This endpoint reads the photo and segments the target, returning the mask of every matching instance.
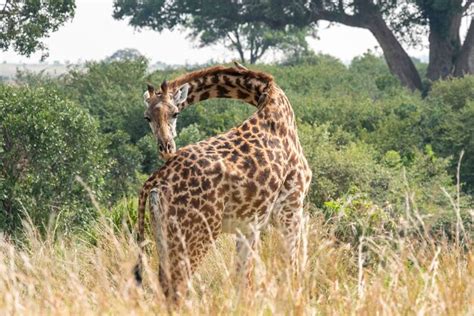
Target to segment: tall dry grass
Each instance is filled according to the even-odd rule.
[[[458,244],[424,238],[381,236],[362,238],[358,247],[342,243],[335,237],[333,227],[316,216],[309,219],[302,234],[303,241],[307,246],[307,254],[301,253],[302,274],[295,277],[286,258],[282,239],[277,231],[271,229],[265,233],[254,256],[255,263],[253,287],[242,288],[234,271],[235,253],[231,236],[221,236],[193,278],[189,293],[177,313],[192,314],[274,314],[373,315],[377,314],[474,315],[474,255],[469,244]],[[0,314],[70,315],[113,314],[123,315],[164,314],[169,312],[156,277],[157,258],[152,250],[145,258],[144,288],[136,287],[131,271],[136,261],[138,250],[133,237],[124,229],[119,233],[107,219],[102,219],[96,229],[95,242],[78,238],[60,238],[52,234],[42,237],[30,224],[25,224],[26,237],[23,245],[15,245],[4,238],[0,241]]]

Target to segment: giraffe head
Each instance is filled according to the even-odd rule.
[[[189,85],[185,84],[172,92],[168,84],[165,79],[161,85],[161,89],[159,91],[149,84],[147,90],[144,94],[144,101],[146,109],[144,113],[144,117],[148,122],[156,139],[160,155],[165,159],[169,159],[176,150],[176,146],[174,140],[177,134],[176,131],[176,124],[180,106],[184,101],[185,103],[188,93]]]

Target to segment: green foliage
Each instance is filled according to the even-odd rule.
[[[196,143],[204,139],[206,135],[202,132],[200,130],[197,124],[193,123],[182,129],[181,130],[176,140],[176,144],[178,148],[184,147],[185,146],[189,144]]]
[[[5,50],[12,48],[21,55],[29,56],[36,51],[42,51],[44,59],[47,55],[47,50],[42,40],[52,32],[57,31],[58,28],[74,16],[75,6],[75,0],[69,0],[31,1],[22,1],[14,0],[12,1],[6,1],[1,4],[2,8],[0,12],[0,49]]]
[[[28,215],[36,226],[45,227],[50,219],[57,216],[60,227],[66,230],[86,225],[96,215],[85,189],[76,181],[76,177],[80,176],[96,197],[101,198],[104,185],[104,175],[107,170],[107,162],[104,158],[104,144],[99,131],[97,122],[73,102],[61,98],[57,92],[40,88],[31,89],[0,86],[0,157],[1,171],[0,194],[0,229],[11,232],[20,226],[21,219]]]
[[[151,134],[146,135],[137,142],[137,147],[143,158],[142,162],[141,171],[146,174],[150,174],[157,169],[161,162],[158,156],[158,150],[155,137]]]
[[[467,208],[462,208],[460,211],[460,218],[458,219],[455,213],[451,209],[451,212],[446,212],[442,213],[430,227],[430,233],[438,238],[442,237],[446,238],[451,241],[456,242],[457,238],[459,238],[459,241],[467,243],[470,241],[474,240],[474,217],[469,213]],[[455,236],[459,233],[459,237]]]
[[[429,96],[429,103],[438,102],[438,104],[443,104],[450,107],[452,109],[458,111],[465,107],[474,100],[474,76],[466,76],[463,78],[454,78],[449,80],[436,82],[433,86]]]
[[[382,156],[374,146],[355,140],[354,136],[339,129],[330,133],[328,124],[320,126],[305,124],[299,124],[299,135],[307,158],[313,173],[313,181],[308,199],[317,207],[324,209],[329,202],[350,196],[362,196],[374,205],[390,205],[393,212],[398,214],[405,213],[407,194],[412,197],[418,211],[422,214],[430,214],[436,218],[443,209],[452,209],[449,200],[442,191],[443,187],[449,194],[454,194],[453,180],[446,171],[450,160],[436,157],[429,145],[424,152],[415,149],[410,160],[403,160],[399,152],[392,150],[388,151]]]
[[[467,191],[474,192],[474,76],[468,76],[458,79],[453,79],[435,83],[430,94],[427,99],[428,107],[424,116],[423,125],[425,133],[426,142],[432,144],[434,150],[445,157],[453,157],[449,169],[452,174],[456,173],[458,160],[461,150],[465,152],[461,167],[461,180],[465,185]]]
[[[331,223],[335,234],[338,239],[343,242],[348,242],[354,245],[359,244],[362,237],[379,237],[385,235],[393,234],[397,231],[396,218],[391,211],[389,206],[381,207],[376,204],[365,196],[361,195],[347,198],[340,198],[325,202],[322,210],[325,217],[326,221]]]
[[[330,133],[328,125],[319,126],[306,124],[299,124],[299,134],[304,150],[305,154],[312,169],[313,175],[313,183],[309,198],[318,207],[322,207],[325,202],[336,199],[349,193],[364,192],[379,200],[384,199],[380,196],[380,192],[386,192],[388,185],[388,174],[374,159],[375,153],[374,149],[370,146],[366,144],[353,142],[353,136],[339,129],[334,134]]]
[[[473,102],[473,77],[436,83],[426,99],[403,88],[390,73],[383,59],[368,52],[347,66],[335,58],[325,55],[308,55],[303,58],[288,59],[279,65],[259,65],[251,68],[271,73],[290,99],[298,121],[298,133],[313,172],[313,179],[308,200],[312,209],[323,214],[328,221],[334,222],[338,238],[356,244],[360,237],[393,232],[406,215],[407,207],[416,219],[415,212],[435,231],[451,232],[455,220],[452,204],[444,191],[456,197],[455,179],[457,158],[461,149],[465,150],[461,173],[462,189],[460,201],[462,210],[472,208],[472,200],[467,194],[474,184],[472,159],[474,115]],[[39,76],[22,75],[18,83],[34,87],[44,86],[47,90],[58,90],[55,94],[57,100],[71,99],[75,101],[77,111],[88,110],[100,123],[95,132],[102,141],[97,154],[104,160],[99,198],[106,192],[110,195],[100,203],[110,207],[109,219],[117,226],[122,224],[121,217],[126,217],[126,224],[130,226],[134,221],[133,210],[138,188],[145,178],[163,163],[157,156],[156,141],[143,118],[142,97],[146,82],[158,84],[165,78],[170,79],[189,71],[185,69],[157,71],[148,75],[146,59],[133,58],[118,61],[90,63],[81,69],[73,69],[63,78],[54,80]],[[254,112],[255,108],[237,100],[215,99],[195,104],[181,113],[178,120],[178,135],[176,142],[179,148],[225,131],[240,123]],[[470,213],[463,212],[463,219]],[[35,88],[30,91],[46,91]]]
[[[182,114],[180,120],[179,125],[185,127],[198,123],[200,132],[208,136],[224,132],[228,130],[251,115],[256,110],[253,107],[240,101],[232,100],[211,100],[197,104]]]
[[[139,60],[143,60],[146,58],[136,49],[130,48],[126,48],[124,49],[120,49],[115,52],[110,56],[105,59],[105,61],[111,62],[118,61],[128,61]]]
[[[134,189],[138,184],[136,176],[136,172],[140,168],[140,164],[142,160],[142,154],[137,147],[130,143],[130,137],[126,132],[119,130],[112,133],[108,133],[104,136],[107,140],[107,154],[111,161],[109,171],[106,177],[108,190],[111,194],[112,200],[116,200],[122,196],[136,191]]]
[[[141,138],[149,131],[149,127],[143,123],[143,92],[146,86],[146,72],[148,64],[147,60],[143,58],[108,62],[95,62],[87,63],[84,69],[72,69],[65,79],[65,92],[68,97],[76,101],[83,107],[87,109],[91,114],[99,119],[102,132],[113,132],[117,130],[122,130],[128,133],[134,142]]]
[[[410,200],[411,208],[416,208],[419,213],[424,214],[430,214],[435,217],[439,216],[441,212],[447,210],[452,211],[452,207],[447,196],[444,195],[443,189],[454,196],[455,189],[453,182],[452,176],[448,174],[447,167],[449,163],[448,159],[437,157],[428,144],[423,151],[419,150],[415,150],[410,160],[405,160],[403,165],[394,166],[392,169],[393,174],[392,183],[390,190],[391,202],[398,206],[399,211],[406,210],[407,197]]]
[[[400,84],[398,80],[391,75],[385,61],[381,58],[376,56],[369,50],[360,57],[355,57],[350,64],[350,70],[357,78],[362,79],[361,84],[371,84],[375,86],[368,87],[368,90],[389,92],[391,90],[399,90]],[[370,76],[371,80],[367,80]],[[364,78],[359,78],[363,76]]]
[[[149,125],[144,123],[143,114],[144,109],[143,102],[143,92],[145,88],[148,61],[142,57],[138,56],[134,58],[114,61],[93,62],[86,64],[85,69],[72,69],[63,80],[63,93],[69,98],[74,100],[99,120],[101,132],[106,134],[107,142],[107,155],[111,162],[110,171],[107,176],[107,187],[113,201],[131,192],[136,192],[132,189],[137,183],[137,173],[142,172],[141,165],[149,165],[149,162],[142,160],[147,156],[140,151],[137,142],[150,132]],[[146,171],[150,171],[150,165]]]
[[[104,212],[104,217],[112,223],[114,228],[120,231],[122,227],[126,227],[128,231],[132,231],[136,225],[137,219],[138,198],[135,197],[131,198],[124,197],[117,201],[117,203],[110,208],[107,212]]]

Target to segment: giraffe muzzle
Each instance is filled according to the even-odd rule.
[[[166,142],[159,142],[158,146],[159,150],[160,153],[163,158],[167,160],[168,159],[176,152],[176,146],[173,140]]]

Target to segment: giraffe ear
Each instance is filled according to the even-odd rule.
[[[150,97],[149,91],[145,91],[143,95],[143,102],[146,109],[148,107],[148,103],[147,101]]]
[[[147,91],[148,91],[150,96],[154,94],[155,90],[155,89],[152,85],[148,83],[147,86]]]
[[[147,84],[147,89],[144,93],[143,96],[144,106],[147,107],[148,107],[148,103],[147,100],[154,94],[155,90],[153,86],[149,84]]]
[[[176,105],[180,104],[186,101],[186,98],[187,100],[190,85],[187,83],[186,83],[180,87],[176,92],[173,97]]]

